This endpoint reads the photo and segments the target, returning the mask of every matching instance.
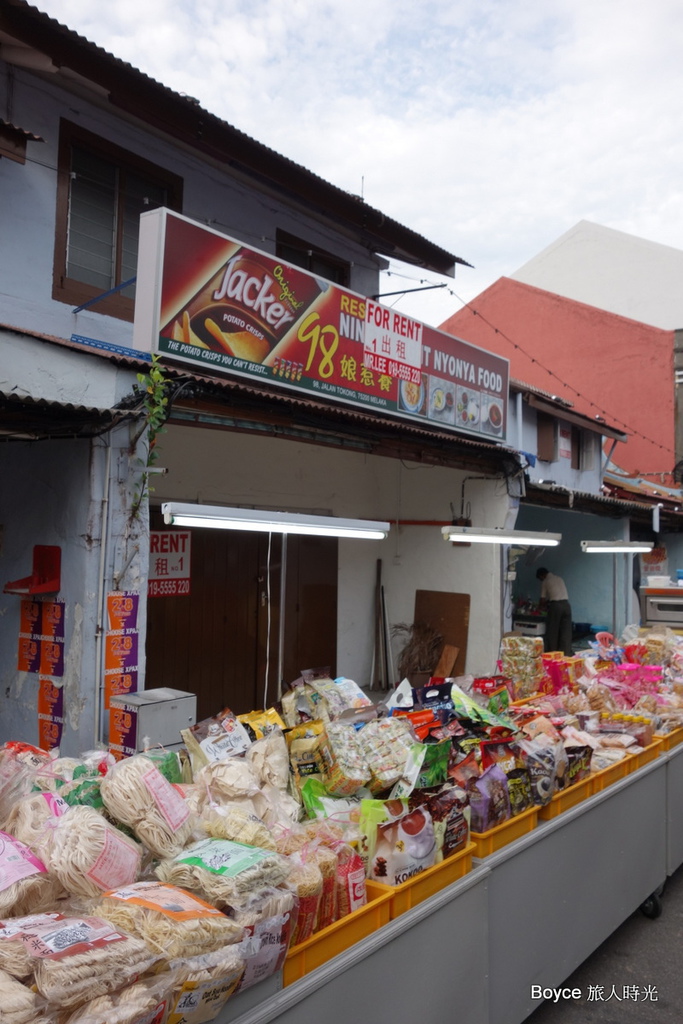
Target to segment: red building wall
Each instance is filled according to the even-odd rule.
[[[443,323],[441,329],[510,359],[510,376],[571,401],[577,411],[592,417],[602,415],[607,423],[629,434],[629,441],[616,447],[613,458],[617,465],[635,475],[654,477],[659,483],[670,483],[659,475],[669,474],[675,465],[674,408],[673,332],[655,328],[503,277]]]

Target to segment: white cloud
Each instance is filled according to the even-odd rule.
[[[459,271],[453,289],[468,300],[501,275],[511,273],[582,218],[683,248],[683,154],[678,97],[683,93],[683,69],[678,48],[683,28],[683,6],[676,0],[556,0],[422,0],[278,0],[204,0],[194,6],[185,0],[120,0],[109,6],[94,0],[38,0],[39,8],[173,89],[197,97],[204,106],[262,142],[369,202],[477,267]],[[401,308],[435,324],[446,318],[460,303],[445,290],[400,300]],[[385,290],[401,286],[392,277]]]

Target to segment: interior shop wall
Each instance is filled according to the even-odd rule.
[[[155,501],[174,500],[243,505],[383,520],[428,520],[451,521],[451,502],[458,509],[463,473],[271,438],[172,426],[160,439],[161,451],[159,463],[169,471],[155,480]],[[393,529],[385,542],[339,541],[338,652],[336,670],[367,686],[371,679],[377,558],[381,560],[389,623],[412,622],[417,588],[472,594],[467,669],[476,673],[493,670],[500,640],[500,555],[489,547],[457,549],[443,540],[439,526],[408,525]],[[479,525],[503,525],[509,505],[502,481],[483,480],[468,491],[474,520]]]
[[[522,553],[516,564],[517,577],[513,592],[515,597],[525,596],[536,602],[540,596],[540,584],[535,575],[538,568],[542,566],[564,578],[572,608],[573,621],[605,626],[611,630],[613,613],[613,555],[586,555],[581,549],[580,540],[608,540],[628,537],[628,520],[597,516],[576,512],[521,505],[516,527],[521,529],[562,533],[562,540],[558,548],[530,549],[529,555]],[[630,621],[633,614],[632,589],[623,574],[623,559],[619,555],[617,563],[618,572],[617,589],[618,596],[617,617],[618,628],[622,630],[626,619],[627,588]]]

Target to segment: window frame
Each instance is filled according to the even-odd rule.
[[[278,229],[276,233],[276,257],[292,264],[306,271],[314,276],[322,277],[341,288],[349,288],[351,276],[351,262],[343,259],[321,248],[283,230]],[[330,269],[335,269],[343,280],[319,272],[310,267],[310,260],[315,257],[327,264]],[[308,260],[295,261],[282,251],[283,247],[296,250],[308,256]]]
[[[168,207],[178,212],[182,211],[183,178],[63,118],[60,121],[58,163],[52,299],[77,307],[87,303],[103,293],[95,286],[67,276],[67,248],[72,146],[76,144],[98,156],[128,170],[166,189]],[[134,317],[135,300],[116,292],[90,306],[93,311],[132,322]]]

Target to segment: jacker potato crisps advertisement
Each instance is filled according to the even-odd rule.
[[[134,342],[137,349],[157,351],[175,360],[194,364],[202,373],[235,374],[323,399],[359,406],[389,415],[501,440],[505,437],[507,415],[508,361],[425,325],[397,311],[334,284],[163,208],[142,215]]]

